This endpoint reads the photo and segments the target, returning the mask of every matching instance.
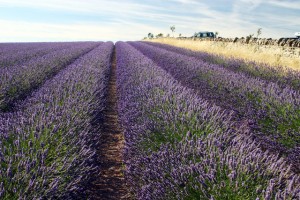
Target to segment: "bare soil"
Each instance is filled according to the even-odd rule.
[[[116,77],[116,55],[115,50],[112,57],[112,63],[109,82],[108,87],[107,106],[104,112],[103,125],[101,141],[98,151],[99,157],[100,172],[99,176],[93,184],[93,194],[91,199],[103,199],[108,200],[131,199],[128,191],[126,186],[125,179],[123,173],[124,168],[123,161],[123,156],[124,138],[121,130],[118,123],[117,100]]]

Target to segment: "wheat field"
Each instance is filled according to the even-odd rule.
[[[157,42],[172,45],[196,51],[202,51],[210,53],[218,54],[227,57],[231,57],[243,59],[250,61],[255,61],[261,63],[266,63],[272,66],[276,67],[281,66],[291,68],[295,70],[300,70],[300,57],[295,56],[291,57],[285,56],[283,48],[277,47],[277,46],[266,48],[265,46],[261,46],[252,44],[244,44],[228,42],[203,41],[185,40],[179,40],[175,38],[159,38],[157,39],[148,40],[146,41]]]

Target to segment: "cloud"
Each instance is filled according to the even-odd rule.
[[[50,3],[47,1],[40,1],[32,0],[24,1],[14,0],[8,1],[4,0],[0,0],[0,5],[8,7],[14,6],[52,10],[70,11],[71,12],[86,13],[105,16],[109,22],[109,24],[104,21],[98,22],[94,20],[87,22],[83,20],[78,20],[77,23],[61,24],[56,24],[29,22],[25,22],[26,26],[19,26],[18,21],[7,22],[11,20],[7,20],[5,24],[7,28],[3,29],[6,32],[1,34],[20,36],[17,34],[13,34],[13,30],[12,26],[18,26],[21,32],[21,27],[25,28],[30,26],[34,36],[38,32],[38,36],[44,35],[47,38],[55,38],[58,34],[52,34],[39,31],[37,27],[43,27],[42,29],[52,30],[53,29],[58,30],[55,32],[60,32],[60,38],[64,39],[67,37],[61,37],[68,34],[69,38],[85,38],[89,40],[93,40],[96,38],[91,35],[85,34],[82,33],[80,37],[78,36],[80,29],[76,30],[76,33],[72,34],[65,29],[74,29],[79,23],[83,26],[87,26],[86,23],[91,24],[80,32],[82,32],[87,29],[97,33],[98,27],[102,27],[106,31],[110,30],[109,35],[113,40],[119,39],[122,40],[133,39],[134,35],[136,39],[141,39],[143,35],[146,36],[148,32],[152,32],[155,34],[162,33],[166,34],[170,32],[169,26],[174,24],[178,27],[194,27],[199,22],[199,18],[191,16],[185,16],[184,14],[188,8],[182,9],[182,13],[170,13],[169,7],[157,7],[150,5],[133,2],[113,1],[95,1],[91,0],[85,1],[71,0],[66,0],[62,1],[54,0]],[[192,35],[196,29],[194,30],[190,28],[183,31],[177,30],[180,32]],[[197,3],[197,8],[203,8],[203,4]],[[189,5],[190,0],[188,1],[183,1]],[[113,30],[117,33],[112,34]],[[29,34],[28,30],[25,31]]]
[[[187,4],[198,4],[199,2],[195,0],[171,0],[178,3]]]
[[[117,0],[114,1],[104,0],[32,0],[23,1],[19,0],[0,0],[0,18],[2,9],[8,8],[13,9],[17,7],[19,11],[23,9],[25,13],[33,9],[53,13],[49,16],[44,18],[37,16],[41,20],[31,19],[24,20],[21,13],[10,13],[15,16],[12,18],[6,17],[0,20],[1,31],[0,36],[0,41],[47,41],[100,40],[139,40],[151,32],[155,35],[159,33],[167,34],[171,32],[169,28],[172,24],[176,26],[176,34],[182,33],[185,36],[191,36],[195,32],[207,30],[210,31],[218,31],[222,37],[226,37],[245,36],[255,32],[259,27],[263,27],[263,36],[277,38],[288,35],[295,27],[299,20],[299,14],[287,14],[283,18],[281,14],[283,6],[287,11],[291,7],[295,8],[300,7],[299,3],[295,1],[284,1],[287,3],[277,0],[235,0],[230,3],[226,0],[217,0],[213,2],[208,0],[199,1],[193,0],[176,0],[162,1],[158,0],[146,1],[129,0],[125,1]],[[49,22],[49,18],[59,15],[64,20],[59,19]],[[67,18],[66,13],[72,13],[72,17]],[[267,9],[272,8],[272,12]]]
[[[293,9],[300,10],[300,1],[287,1],[289,0],[285,1],[271,0],[270,0],[267,2],[271,5],[283,8]]]
[[[0,27],[6,31],[1,33],[0,42],[4,42],[41,41],[102,41],[133,40],[142,39],[146,34],[143,30],[153,30],[157,32],[162,31],[148,26],[143,24],[133,23],[123,21],[106,24],[84,23],[77,23],[66,25],[55,24],[33,23],[15,21],[5,20],[0,20]]]
[[[107,13],[112,12],[110,13],[127,14],[125,13],[134,14],[140,13],[148,10],[160,10],[159,8],[151,5],[140,4],[132,2],[126,2],[117,0],[113,1],[107,0],[86,0],[84,1],[78,0],[25,0],[27,1],[20,0],[0,0],[0,5],[8,7],[20,7],[35,8],[42,9],[57,10],[68,11],[88,13],[98,13],[103,12]]]

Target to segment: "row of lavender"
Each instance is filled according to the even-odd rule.
[[[144,42],[150,45],[168,50],[177,53],[193,57],[209,63],[217,64],[225,68],[235,72],[241,72],[248,76],[252,77],[256,77],[267,81],[272,82],[279,84],[283,88],[287,86],[291,87],[296,90],[300,90],[300,72],[287,67],[279,66],[275,67],[262,63],[251,62],[240,59],[232,58],[225,58],[224,56],[211,54],[210,53],[194,51],[164,44],[151,42]]]
[[[21,65],[26,62],[33,58],[45,55],[51,52],[52,51],[64,48],[70,47],[74,45],[74,43],[69,43],[65,42],[65,43],[60,42],[58,43],[21,43],[23,44],[18,43],[14,43],[0,44],[0,68],[3,67],[10,67],[16,65]]]
[[[140,52],[127,43],[118,42],[116,46],[117,56],[117,82],[119,93],[119,108],[120,120],[125,136],[125,151],[126,177],[132,192],[137,199],[273,199],[300,199],[300,177],[291,171],[284,159],[262,151],[251,138],[251,133],[243,126],[236,127],[236,131],[231,121],[231,114],[212,104],[200,98],[190,89],[184,87],[169,74]]]
[[[8,66],[0,68],[0,111],[7,111],[12,110],[13,105],[17,101],[25,98],[30,92],[37,88],[41,85],[48,79],[52,77],[62,69],[72,62],[77,58],[95,48],[100,43],[87,43],[73,43],[68,45],[64,44],[58,45],[54,43],[52,46],[51,42],[44,47],[48,49],[46,54],[42,56],[33,57],[21,65]],[[29,54],[34,54],[35,50],[31,50]]]
[[[277,143],[278,150],[283,151],[285,148],[292,149],[293,156],[300,145],[300,94],[298,90],[294,90],[288,86],[281,88],[278,84],[253,77],[250,77],[241,72],[234,72],[219,65],[209,63],[193,57],[180,54],[140,42],[129,43],[135,47],[178,80],[185,86],[195,89],[201,97],[210,101],[224,108],[235,111],[239,120],[244,119],[250,120],[250,124],[254,130],[258,131],[258,135],[262,135],[263,140],[270,140],[270,144]]]
[[[99,173],[99,169],[94,164],[96,146],[101,134],[100,125],[95,122],[103,111],[105,106],[111,56],[114,44],[107,41],[77,60],[60,72],[52,79],[46,81],[44,85],[19,105],[18,110],[12,113],[1,113],[0,118],[0,161],[1,165],[0,176],[0,199],[61,199],[76,198],[85,191],[85,187],[89,182],[90,176]]]
[[[34,51],[37,49],[42,49],[46,46],[48,46],[47,43],[21,43],[23,44],[17,43],[1,43],[0,46],[0,67],[11,65],[16,62],[17,63],[25,57],[27,56],[23,56],[28,54],[28,51]]]

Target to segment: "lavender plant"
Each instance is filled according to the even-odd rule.
[[[26,65],[25,63],[31,60],[47,54],[56,50],[69,48],[73,46],[75,43],[66,42],[56,43],[52,42],[54,43],[17,43],[0,44],[0,49],[3,51],[0,51],[0,68],[3,67],[10,67],[16,65]],[[78,45],[80,45],[79,42]]]
[[[149,133],[143,133],[139,131],[135,132],[137,135],[132,134],[127,137],[138,137],[136,138],[128,138],[128,144],[135,140],[139,141],[136,145],[141,146],[142,149],[151,149],[154,151],[159,149],[160,145],[167,143],[173,143],[180,140],[184,137],[183,133],[189,130],[195,135],[207,135],[212,132],[217,131],[227,130],[230,123],[230,115],[224,114],[228,112],[201,99],[189,89],[182,87],[179,82],[174,79],[163,70],[156,66],[148,60],[139,58],[141,56],[133,50],[128,44],[117,43],[117,64],[118,70],[117,72],[119,76],[117,80],[119,87],[125,87],[122,83],[130,83],[130,81],[135,81],[126,88],[120,88],[121,93],[120,100],[120,113],[135,111],[135,106],[139,106],[138,108],[139,112],[133,115],[137,117],[132,119],[126,114],[121,115],[121,121],[126,121],[133,125],[138,121],[146,127],[152,127],[153,132]],[[136,65],[137,58],[148,70],[140,69],[140,65]],[[138,140],[139,135],[143,136],[143,141]],[[165,131],[163,133],[154,131],[157,129]],[[136,77],[133,79],[128,79],[132,76]],[[134,85],[139,83],[139,88]],[[134,55],[129,57],[130,53]],[[171,121],[173,125],[169,126]],[[122,106],[125,101],[126,105]],[[135,54],[139,56],[135,58]],[[198,128],[192,128],[196,126]]]
[[[300,184],[300,177],[290,171],[290,169],[283,160],[275,156],[262,151],[255,145],[251,139],[237,136],[228,143],[228,133],[218,134],[212,133],[206,139],[192,138],[188,138],[172,146],[168,145],[161,146],[160,150],[147,155],[139,155],[130,161],[128,172],[129,180],[132,185],[132,189],[138,199],[209,199],[217,199],[221,200],[226,199],[299,199]],[[224,148],[224,144],[229,146]]]
[[[183,84],[188,87],[195,89],[201,97],[207,99],[224,108],[235,111],[242,118],[254,120],[253,128],[262,133],[269,136],[273,140],[283,145],[288,148],[297,148],[300,143],[300,96],[299,92],[287,87],[283,89],[276,84],[267,82],[256,78],[251,78],[246,76],[242,73],[233,72],[214,64],[209,64],[194,58],[168,51],[149,45],[139,42],[131,42],[131,44],[168,72]]]
[[[7,59],[7,57],[12,56],[17,59],[18,58],[14,57],[14,54],[22,54],[22,52],[24,53],[33,49],[37,49],[42,47],[40,46],[45,46],[43,45],[47,43],[2,43],[0,44],[1,66],[7,65],[3,63],[5,63],[5,61],[12,62],[14,61]]]
[[[12,109],[14,103],[18,100],[22,100],[35,89],[36,89],[46,81],[47,79],[52,77],[62,69],[72,62],[77,58],[93,49],[100,44],[94,43],[74,43],[70,48],[58,50],[44,56],[39,57],[30,61],[25,64],[27,65],[0,68],[0,93],[2,94],[0,97],[0,111],[8,111]]]
[[[300,189],[299,176],[291,172],[290,168],[286,163],[285,159],[261,150],[251,136],[251,132],[242,126],[238,127],[240,133],[234,130],[230,112],[226,112],[220,108],[201,99],[190,89],[184,87],[171,76],[134,48],[126,43],[118,42],[116,46],[117,56],[117,82],[119,93],[119,104],[120,122],[124,130],[125,140],[125,152],[126,176],[131,191],[137,199],[275,199],[295,199],[300,198],[299,193]]]
[[[290,87],[296,90],[300,90],[300,75],[299,71],[293,70],[287,67],[280,66],[274,67],[263,63],[259,63],[252,61],[246,61],[241,59],[233,58],[226,58],[220,55],[211,54],[204,52],[198,52],[190,50],[168,45],[159,43],[149,42],[144,42],[144,43],[176,53],[196,58],[204,62],[215,64],[230,70],[234,72],[241,72],[250,77],[256,77],[264,80],[270,82],[277,83],[281,88]]]
[[[19,105],[17,111],[10,113],[2,113],[0,123],[0,161],[1,165],[0,176],[0,197],[4,199],[67,199],[78,198],[80,194],[84,194],[86,184],[88,184],[90,176],[99,170],[94,164],[95,146],[101,134],[99,127],[94,124],[95,117],[100,115],[105,106],[110,60],[113,48],[113,42],[108,42],[99,46],[80,58],[57,74],[53,79],[47,80],[41,88],[33,93],[32,97],[28,98]]]

